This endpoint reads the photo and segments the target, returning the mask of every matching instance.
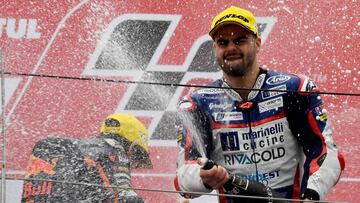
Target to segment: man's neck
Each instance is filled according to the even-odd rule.
[[[246,100],[248,99],[248,95],[253,87],[256,81],[259,74],[260,70],[258,67],[247,74],[243,76],[233,77],[235,76],[230,76],[224,73],[224,78],[226,82],[230,87],[235,88],[236,92],[240,95],[242,99]],[[236,89],[236,88],[240,88],[238,89]]]

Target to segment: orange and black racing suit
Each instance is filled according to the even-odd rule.
[[[37,142],[33,149],[29,164],[27,170],[26,179],[23,186],[22,198],[22,202],[95,202],[142,203],[143,201],[131,188],[130,165],[129,160],[122,145],[117,140],[110,137],[74,139],[65,138],[50,137]]]

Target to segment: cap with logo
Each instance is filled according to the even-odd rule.
[[[213,38],[216,31],[223,26],[229,24],[235,24],[240,26],[248,30],[258,36],[259,36],[255,16],[249,11],[238,7],[232,6],[228,8],[219,13],[213,20],[211,26],[211,31],[210,29],[209,35]]]
[[[105,133],[110,133],[117,134],[125,138],[131,142],[135,142],[147,151],[148,151],[148,132],[144,125],[134,116],[129,114],[121,114],[117,113],[111,115],[107,117],[105,121],[102,125],[100,131],[100,132]]]
[[[149,143],[148,138],[148,132],[145,126],[135,116],[128,114],[124,114],[116,113],[106,117],[105,122],[102,123],[101,127],[100,132],[106,134],[114,134],[124,138],[130,142],[136,144],[135,147],[139,153],[134,155],[133,157],[129,157],[132,161],[132,165],[134,164],[137,166],[133,168],[144,167],[148,167],[146,168],[152,167],[151,161],[149,155],[149,151],[148,147]]]

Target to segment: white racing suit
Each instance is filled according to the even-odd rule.
[[[177,175],[174,181],[175,187],[178,191],[197,192],[212,192],[204,186],[199,174],[200,167],[196,162],[198,157],[205,156],[220,165],[226,168],[229,173],[251,180],[258,181],[273,189],[285,198],[307,198],[324,199],[329,190],[336,184],[345,165],[343,157],[338,151],[333,139],[327,113],[323,108],[323,103],[320,95],[316,93],[316,86],[306,76],[299,76],[261,69],[260,73],[252,90],[245,101],[221,79],[211,83],[212,88],[204,88],[196,90],[183,98],[179,105],[180,116],[182,121],[178,128],[178,158]],[[234,202],[230,197],[220,197],[219,202]],[[184,192],[182,195],[188,198],[200,196]],[[223,189],[219,189],[219,193],[227,193]],[[255,91],[259,88],[263,91]],[[306,93],[300,91],[311,91]]]

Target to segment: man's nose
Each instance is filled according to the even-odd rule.
[[[234,44],[236,43],[232,40],[229,40],[229,42],[227,48],[228,49],[230,50],[235,49],[237,48],[237,44]]]

